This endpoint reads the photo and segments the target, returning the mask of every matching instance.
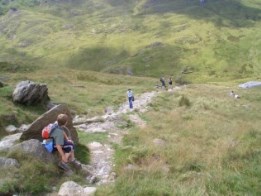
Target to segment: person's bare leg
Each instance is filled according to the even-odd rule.
[[[68,163],[70,161],[71,153],[71,152],[69,153],[65,153],[66,159]]]

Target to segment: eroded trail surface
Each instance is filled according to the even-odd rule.
[[[101,116],[97,116],[92,118],[87,118],[83,116],[76,116],[74,119],[74,126],[80,131],[91,133],[103,132],[108,134],[108,141],[105,143],[101,143],[94,141],[88,144],[87,145],[90,150],[91,154],[91,161],[89,166],[88,164],[88,168],[91,172],[95,178],[94,182],[98,185],[114,182],[115,178],[115,174],[113,171],[113,159],[114,151],[111,144],[115,143],[120,144],[122,139],[125,134],[127,134],[127,130],[121,129],[122,124],[127,122],[122,119],[122,114],[126,114],[130,120],[137,125],[143,127],[147,124],[139,117],[138,113],[144,112],[148,110],[148,105],[157,94],[158,92],[154,91],[145,93],[135,98],[134,105],[134,109],[130,110],[127,102],[123,104],[119,107],[118,111],[108,111],[105,115]]]

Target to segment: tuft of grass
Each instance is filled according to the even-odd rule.
[[[75,156],[80,162],[84,164],[88,164],[90,160],[90,154],[89,150],[84,143],[80,143],[82,142],[81,140],[79,144],[76,145],[75,150]]]
[[[103,143],[104,142],[107,140],[108,134],[106,133],[87,133],[80,131],[78,131],[79,140],[80,144],[85,145],[91,142],[95,141]]]
[[[179,106],[185,106],[189,107],[191,104],[188,98],[183,95],[182,95],[180,99],[179,100]]]

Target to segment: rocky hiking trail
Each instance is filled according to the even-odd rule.
[[[121,144],[121,141],[124,135],[128,134],[128,130],[122,129],[121,130],[120,125],[125,122],[122,118],[123,114],[127,115],[130,121],[135,124],[142,127],[146,126],[146,123],[139,117],[138,113],[142,113],[147,111],[149,103],[151,103],[152,99],[160,92],[152,91],[154,92],[146,92],[135,98],[134,107],[131,111],[129,108],[128,102],[123,103],[115,113],[112,109],[108,109],[105,115],[101,116],[97,116],[92,118],[87,118],[83,116],[76,116],[73,121],[74,126],[80,131],[88,133],[108,133],[108,141],[105,143],[101,143],[94,141],[88,144],[87,145],[89,149],[91,154],[91,159],[90,164],[88,167],[92,174],[95,179],[90,179],[90,181],[98,185],[110,183],[114,182],[115,178],[115,174],[113,171],[113,162],[114,150],[112,147],[112,143]]]
[[[112,183],[114,182],[116,175],[113,171],[114,161],[113,162],[114,153],[113,144],[120,144],[123,137],[128,134],[128,130],[120,127],[124,127],[124,123],[126,123],[126,115],[129,121],[138,126],[142,127],[146,127],[146,122],[140,118],[139,113],[144,113],[149,109],[149,105],[152,101],[158,94],[162,92],[167,92],[164,90],[159,90],[155,91],[149,92],[144,93],[139,96],[135,97],[134,108],[130,110],[129,106],[127,101],[120,106],[118,110],[114,112],[111,108],[106,109],[106,114],[101,116],[97,116],[92,118],[87,118],[84,116],[76,116],[73,120],[74,127],[81,131],[88,133],[108,133],[108,138],[105,143],[101,143],[94,141],[88,144],[86,144],[90,151],[91,157],[90,165],[87,166],[89,171],[91,171],[92,175],[89,180],[91,183],[95,183],[97,185]],[[168,92],[173,93],[182,88],[177,86],[172,89],[169,89]],[[123,116],[125,116],[125,120],[124,121]]]

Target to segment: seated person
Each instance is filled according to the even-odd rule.
[[[61,160],[58,165],[58,166],[67,171],[67,170],[71,170],[70,169],[67,164],[69,162],[73,163],[76,167],[80,168],[81,166],[81,164],[77,161],[76,160],[74,154],[74,145],[73,141],[69,139],[67,135],[64,131],[65,127],[67,130],[66,125],[68,118],[69,117],[65,114],[59,114],[57,117],[57,121],[58,125],[51,134],[51,136],[54,140],[54,150],[57,150],[60,156],[61,156]]]

